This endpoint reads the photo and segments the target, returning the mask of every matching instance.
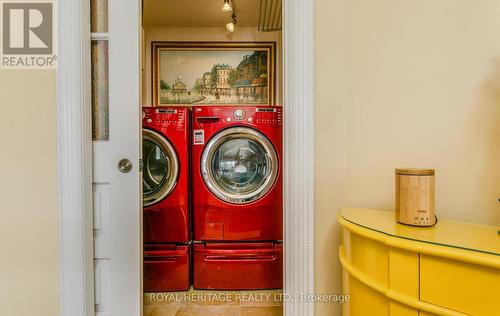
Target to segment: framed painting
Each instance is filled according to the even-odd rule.
[[[275,99],[275,42],[152,42],[153,78],[153,105],[210,105],[239,104],[274,105]]]

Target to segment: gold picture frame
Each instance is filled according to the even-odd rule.
[[[275,105],[276,63],[275,57],[276,42],[152,42],[152,98],[154,106],[160,105],[164,106],[223,105],[238,104],[245,105]]]

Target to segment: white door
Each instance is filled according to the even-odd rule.
[[[101,29],[93,30],[92,37],[93,64],[93,122],[94,140],[93,144],[94,224],[95,315],[126,316],[137,316],[142,314],[142,234],[140,150],[141,131],[140,102],[140,0],[107,0],[108,26]],[[106,6],[97,5],[96,9],[105,10]],[[100,12],[97,16],[100,20],[106,12]],[[106,1],[100,0],[91,2],[101,3]]]

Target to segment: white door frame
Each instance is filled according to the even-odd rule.
[[[57,105],[57,136],[59,243],[60,255],[60,294],[61,316],[83,316],[94,315],[93,274],[92,183],[92,153],[89,75],[90,45],[89,0],[59,0],[59,67],[57,73],[58,92]],[[284,95],[285,141],[284,170],[285,212],[285,261],[284,290],[293,299],[285,302],[285,316],[314,315],[314,302],[301,300],[301,294],[314,294],[314,131],[313,118],[314,114],[313,85],[314,79],[313,56],[313,0],[284,0],[284,42],[283,49],[284,71]]]

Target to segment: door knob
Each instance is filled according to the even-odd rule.
[[[123,173],[127,173],[131,171],[133,166],[132,162],[128,159],[121,159],[118,164],[118,169]]]

